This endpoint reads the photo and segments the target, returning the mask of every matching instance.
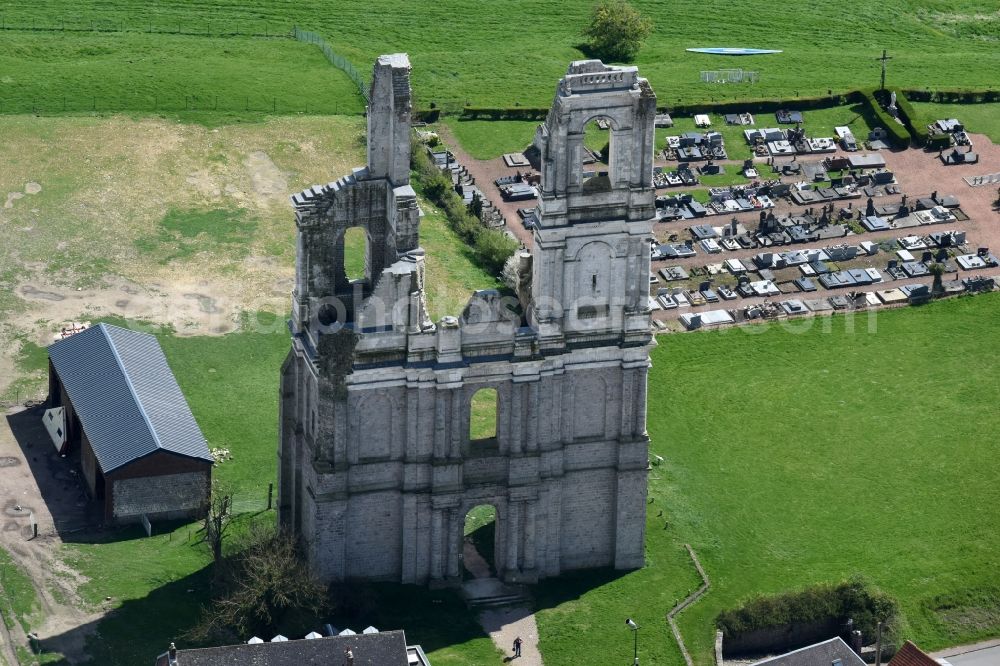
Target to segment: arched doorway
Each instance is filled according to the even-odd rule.
[[[464,521],[462,555],[463,568],[462,573],[463,580],[497,577],[497,545],[498,525],[496,508],[490,504],[481,504],[471,508],[466,514]]]

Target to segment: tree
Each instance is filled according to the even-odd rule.
[[[604,60],[628,62],[635,58],[643,42],[652,33],[653,25],[649,19],[643,16],[625,0],[603,0],[594,8],[590,24],[582,33],[588,40],[587,45],[592,54]]]
[[[222,550],[223,540],[231,522],[232,514],[233,492],[228,486],[213,478],[212,487],[212,492],[204,525],[204,538],[210,545],[212,551],[214,564],[219,565],[222,560]]]
[[[932,290],[933,295],[939,296],[944,292],[942,277],[945,271],[945,268],[943,264],[934,262],[930,264],[928,267],[929,272],[933,275]]]
[[[474,192],[471,200],[467,207],[468,213],[481,220],[483,208],[483,202],[478,192]]]
[[[214,636],[233,634],[241,638],[253,635],[271,635],[278,632],[281,625],[300,616],[315,618],[326,610],[327,600],[325,586],[317,580],[300,558],[296,543],[291,536],[269,525],[252,526],[238,553],[225,561],[223,582],[220,593],[203,612],[200,621],[188,634],[191,639],[202,641]]]

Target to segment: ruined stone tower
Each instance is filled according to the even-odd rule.
[[[460,317],[445,316],[433,324],[425,309],[423,251],[419,248],[417,200],[408,183],[410,98],[408,57],[398,53],[376,60],[368,118],[368,165],[339,180],[293,195],[298,233],[297,278],[293,294],[292,349],[282,369],[279,521],[302,537],[310,564],[324,580],[369,579],[416,583],[457,581],[461,579],[463,528],[468,510],[483,503],[496,507],[495,569],[504,580],[530,582],[569,570],[594,567],[637,568],[643,564],[647,464],[646,385],[651,339],[648,304],[649,244],[654,215],[652,161],[655,96],[634,67],[608,67],[597,61],[575,61],[559,84],[553,106],[535,138],[543,163],[540,223],[534,233],[530,297],[519,311],[495,290],[476,292]],[[586,178],[581,163],[585,125],[600,117],[611,124],[609,172]],[[477,440],[469,436],[472,398],[483,389],[496,392],[495,436]],[[344,267],[344,235],[349,227],[362,227],[368,238],[364,278],[348,281]]]

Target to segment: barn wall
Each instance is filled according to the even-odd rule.
[[[67,445],[66,453],[70,452],[79,442],[83,434],[71,400],[56,370],[50,360],[49,365],[49,407],[65,407],[65,412]]]
[[[97,476],[100,474],[99,465],[94,454],[89,441],[84,433],[81,439],[81,455],[80,462],[84,477],[86,481],[88,490],[92,499],[97,499],[96,484]],[[67,415],[70,413],[67,408]]]
[[[136,522],[143,513],[153,520],[203,517],[210,493],[212,463],[163,452],[158,452],[140,459],[107,475],[107,499],[105,509],[105,519],[112,522]]]

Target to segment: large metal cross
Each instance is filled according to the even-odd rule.
[[[877,58],[876,60],[881,61],[881,81],[880,90],[885,90],[886,66],[887,61],[892,59],[892,57],[887,56],[887,50],[884,49],[881,58]]]

